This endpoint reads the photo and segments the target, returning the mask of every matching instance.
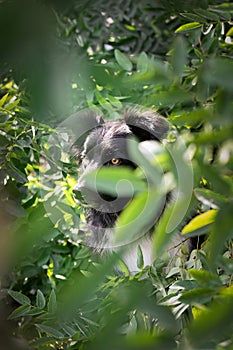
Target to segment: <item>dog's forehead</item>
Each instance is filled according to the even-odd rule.
[[[123,121],[112,121],[105,123],[105,127],[103,131],[103,137],[109,139],[121,137],[125,137],[128,135],[132,134],[132,133],[128,125],[122,120]]]
[[[111,144],[111,141],[113,141],[122,137],[123,138],[127,137],[127,136],[133,134],[127,124],[123,121],[109,121],[98,127],[91,132],[88,136],[84,144],[84,152],[86,152],[90,149],[92,149],[97,145],[99,145],[105,143],[106,146]]]

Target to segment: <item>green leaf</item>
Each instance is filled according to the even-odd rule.
[[[200,9],[202,8],[194,10],[194,12],[198,15],[202,16],[202,17],[212,21],[217,21],[219,20],[219,16],[212,12],[205,9]]]
[[[35,324],[35,325],[40,331],[44,332],[49,335],[59,339],[64,338],[64,334],[59,331],[56,329],[46,325],[40,324]]]
[[[213,289],[209,288],[196,288],[193,290],[191,290],[183,293],[181,297],[178,299],[182,302],[188,304],[195,304],[200,303],[202,304],[210,301],[212,298],[214,294],[214,293]]]
[[[117,49],[115,51],[114,49],[114,54],[118,64],[119,64],[121,68],[127,71],[131,71],[133,67],[132,63],[127,56],[122,53],[122,52]]]
[[[120,258],[117,262],[116,267],[117,265],[117,270],[123,273],[125,276],[130,274],[129,268],[128,267],[125,262],[121,259]]]
[[[158,219],[161,213],[164,203],[165,199],[162,193],[157,189],[149,189],[149,192],[144,192],[135,196],[131,202],[121,213],[116,223],[115,232],[115,244],[122,246],[131,242],[135,241],[146,233]]]
[[[111,104],[105,99],[104,100],[104,96],[103,98],[102,95],[97,92],[96,91],[95,95],[100,105],[106,110],[111,113],[113,109]]]
[[[48,304],[48,312],[52,314],[56,312],[57,308],[57,304],[55,291],[52,288],[52,290],[49,297]]]
[[[185,111],[184,113],[180,113],[179,115],[175,115],[170,117],[169,120],[171,120],[173,124],[181,126],[185,125],[190,126],[196,126],[202,122],[205,122],[211,120],[212,117],[213,119],[213,111],[207,109],[201,108],[203,109],[199,108],[201,109],[197,109],[190,112]]]
[[[123,197],[127,196],[131,196],[135,193],[141,192],[145,190],[147,186],[144,180],[137,177],[133,170],[125,167],[113,168],[105,167],[90,173],[85,176],[85,186],[93,190],[97,190],[105,193]]]
[[[43,309],[45,307],[46,301],[44,296],[42,292],[38,289],[37,291],[36,300],[36,306],[41,309]]]
[[[212,228],[209,238],[209,262],[210,266],[215,267],[215,264],[217,264],[221,254],[223,250],[227,240],[233,239],[233,205],[228,203],[222,205],[221,210],[219,210],[215,219],[215,223]]]
[[[226,202],[227,200],[227,198],[222,195],[218,193],[216,193],[208,189],[196,188],[198,189],[194,189],[194,193],[197,199],[205,205],[207,205],[212,208],[217,210],[217,206],[219,206]]]
[[[149,65],[149,60],[147,54],[145,52],[141,52],[137,59],[137,71],[141,72],[142,73],[146,73],[148,69]]]
[[[119,98],[117,98],[108,94],[106,96],[110,102],[113,106],[120,109],[122,108],[122,104]]]
[[[188,23],[183,25],[176,29],[175,33],[179,33],[193,30],[198,28],[202,26],[202,24],[198,22],[190,22],[192,23]]]
[[[9,94],[8,93],[4,95],[0,100],[0,107],[2,107],[5,103],[7,99]]]
[[[150,96],[146,99],[147,103],[150,102],[159,107],[168,107],[172,108],[175,104],[182,103],[190,101],[192,101],[193,97],[189,92],[179,87],[175,87],[177,88],[173,88],[170,90],[162,91],[153,96]]]
[[[227,58],[215,58],[213,59],[209,59],[203,66],[203,77],[206,81],[212,85],[216,85],[222,88],[223,87],[232,93],[233,89],[232,79],[233,73],[233,61]]]
[[[25,295],[19,292],[11,290],[8,290],[8,294],[15,300],[19,303],[23,305],[30,305],[31,303],[30,299]]]
[[[62,328],[67,335],[71,337],[77,333],[77,329],[73,328],[66,324],[64,324],[63,323]]]
[[[163,214],[155,228],[153,236],[153,255],[155,259],[161,257],[165,249],[169,244],[174,236],[175,233],[177,233],[176,230],[173,231],[168,234],[167,231],[167,226],[170,220],[170,218],[176,204],[175,203],[166,208]]]
[[[144,260],[142,250],[140,245],[138,245],[137,250],[137,266],[140,270],[141,269],[144,267]]]
[[[176,76],[181,77],[182,77],[185,68],[187,57],[187,52],[186,43],[183,37],[182,36],[178,36],[175,40],[171,58],[171,63],[173,67],[173,70]]]
[[[168,65],[166,65],[162,62],[158,60],[152,59],[148,59],[148,66],[147,71],[139,71],[129,76],[125,76],[122,80],[122,84],[128,88],[132,89],[132,87],[137,89],[144,85],[151,84],[160,86],[161,84],[164,86],[170,86],[170,85],[172,81],[172,75]],[[150,104],[153,105],[153,103]]]
[[[45,312],[42,310],[42,309],[34,307],[31,307],[25,314],[25,315],[32,316],[39,315]]]
[[[23,184],[27,182],[27,178],[25,174],[26,173],[24,173],[15,167],[15,166],[12,162],[12,161],[8,163],[8,167],[10,171],[9,171],[12,177],[15,178],[16,182],[17,180],[18,182]]]
[[[8,317],[9,321],[11,319],[13,319],[24,316],[25,315],[31,310],[31,306],[25,305],[21,305],[21,306],[14,310]]]
[[[192,348],[199,349],[204,347],[210,349],[217,348],[216,344],[219,342],[232,337],[233,321],[232,315],[233,305],[233,297],[225,297],[220,301],[212,303],[208,308],[201,311],[191,323],[188,328],[188,338],[191,344]]]
[[[190,20],[188,21],[193,21],[201,23],[206,23],[206,20],[202,17],[193,13],[187,12],[183,13],[180,13],[180,15],[186,19]]]
[[[211,224],[215,221],[217,210],[210,210],[197,216],[188,223],[182,230],[182,234],[184,234],[199,230],[199,229]]]
[[[205,287],[220,287],[222,284],[218,276],[206,270],[201,270],[191,269],[190,271],[189,269],[189,274],[201,285]]]

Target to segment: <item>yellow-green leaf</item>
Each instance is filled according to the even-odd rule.
[[[190,22],[192,23],[188,23],[183,25],[176,29],[175,33],[185,32],[188,31],[196,29],[202,26],[202,24],[198,22]]]
[[[217,212],[217,210],[210,210],[197,216],[193,219],[183,228],[182,233],[183,234],[189,233],[193,231],[195,231],[210,224],[214,222]]]

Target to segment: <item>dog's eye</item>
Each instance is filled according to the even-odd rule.
[[[110,164],[116,166],[116,165],[120,165],[121,164],[121,160],[118,158],[112,158],[110,162]]]

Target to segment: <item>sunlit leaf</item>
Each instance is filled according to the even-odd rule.
[[[217,214],[217,210],[210,210],[197,216],[188,223],[182,230],[182,234],[191,233],[189,232],[197,231],[202,228],[214,222]]]
[[[178,28],[177,28],[175,32],[177,33],[184,32],[196,29],[201,27],[202,25],[201,23],[197,22],[190,22],[192,23],[188,23],[183,25]]]
[[[0,100],[0,107],[2,107],[5,103],[7,99],[9,94],[8,93],[4,95]]]

